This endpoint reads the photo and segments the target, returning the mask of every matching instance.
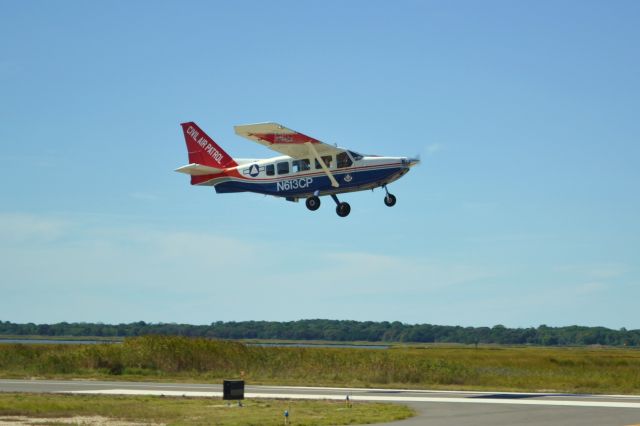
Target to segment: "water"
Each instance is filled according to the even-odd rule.
[[[389,349],[390,345],[380,345],[338,344],[331,344],[329,343],[325,344],[303,343],[288,343],[278,342],[276,343],[245,343],[249,346],[272,347],[290,347],[313,348],[343,348],[366,349]]]

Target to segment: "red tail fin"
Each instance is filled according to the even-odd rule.
[[[181,123],[188,151],[189,162],[193,163],[222,169],[237,166],[237,163],[204,132],[193,122]]]

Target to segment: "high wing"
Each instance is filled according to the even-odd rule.
[[[317,154],[321,155],[335,155],[343,151],[336,147],[325,143],[276,123],[269,122],[267,123],[262,123],[234,126],[236,134],[261,144],[275,151],[296,159],[302,159],[315,156],[310,146],[314,147]]]
[[[344,151],[343,150],[288,128],[276,123],[269,122],[265,123],[260,123],[235,126],[235,131],[238,135],[259,143],[275,151],[296,159],[315,158],[320,165],[323,171],[328,177],[331,182],[333,187],[339,187],[339,184],[334,177],[321,158],[324,155],[336,155]]]

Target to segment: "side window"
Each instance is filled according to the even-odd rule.
[[[346,152],[342,152],[336,156],[337,162],[337,167],[340,168],[348,167],[352,165],[352,161],[351,159]]]
[[[289,173],[289,162],[287,161],[285,162],[281,162],[277,163],[277,167],[278,175],[287,174]]]
[[[268,164],[270,165],[266,165],[265,170],[266,170],[266,174],[267,176],[271,176],[275,175],[275,166],[272,164]]]
[[[323,161],[327,168],[331,168],[332,156],[328,155],[329,156],[323,156],[321,157]],[[317,169],[321,169],[321,166],[317,159],[316,161],[315,159],[315,168]]]
[[[305,171],[310,169],[310,160],[306,159],[301,159],[303,160],[296,160],[292,162],[292,169],[294,173]]]

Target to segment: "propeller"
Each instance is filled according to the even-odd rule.
[[[410,158],[406,158],[402,160],[402,163],[411,167],[420,163],[420,154],[418,154],[414,157]]]

